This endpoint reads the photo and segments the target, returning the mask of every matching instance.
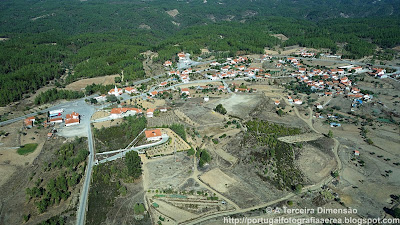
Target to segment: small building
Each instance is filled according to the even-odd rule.
[[[182,52],[180,53],[177,54],[177,55],[179,58],[179,60],[183,60],[186,59],[186,55]]]
[[[135,88],[131,87],[126,87],[125,90],[126,93],[131,94],[137,92],[137,90]]]
[[[76,125],[80,123],[80,120],[79,119],[69,118],[70,119],[65,119],[65,126],[69,127],[68,126]]]
[[[142,110],[137,108],[112,108],[110,114],[110,118],[114,119],[121,118],[127,116],[134,115],[142,113]]]
[[[151,130],[147,130],[146,129],[145,134],[147,141],[157,141],[162,139],[162,137],[161,130],[159,129],[155,129]]]
[[[334,122],[330,123],[330,126],[333,127],[341,127],[341,124],[339,123],[335,123]]]
[[[106,95],[103,94],[103,95],[95,97],[93,98],[95,99],[99,102],[107,101],[106,100]]]
[[[294,99],[294,104],[301,105],[302,104],[302,100],[298,99]]]
[[[204,98],[204,102],[208,102],[209,100],[209,96],[205,96]]]
[[[355,150],[354,153],[355,156],[359,156],[360,154],[361,153],[357,150]]]
[[[169,83],[167,82],[161,82],[159,86],[161,86],[162,87],[167,85]]]
[[[157,95],[159,93],[156,91],[154,91],[150,93],[150,96],[153,97]]]
[[[279,105],[280,103],[279,99],[278,101],[277,99],[275,102],[275,105]]]
[[[64,120],[60,117],[56,117],[58,118],[53,118],[49,119],[49,123],[53,124],[58,123],[62,123],[63,121]]]
[[[164,64],[165,67],[172,66],[172,62],[170,61],[165,61]]]
[[[154,109],[149,109],[151,108],[147,109],[146,116],[150,118],[154,116]]]
[[[163,107],[158,110],[161,112],[167,112],[167,108],[165,107]]]
[[[182,88],[181,90],[181,94],[183,94],[190,95],[189,88]]]
[[[80,119],[80,117],[79,113],[73,112],[71,114],[67,114],[66,117],[66,119]]]
[[[30,128],[32,128],[34,126],[35,118],[36,117],[29,117],[25,119],[24,122],[25,127]]]

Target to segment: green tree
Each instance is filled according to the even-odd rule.
[[[192,148],[191,148],[187,151],[187,155],[190,156],[194,155],[195,154],[195,150]]]
[[[281,117],[282,117],[284,113],[282,109],[279,109],[277,112],[277,114]]]
[[[218,104],[214,110],[215,111],[223,115],[224,115],[228,112],[227,111],[222,105],[223,104],[219,104],[219,106]]]
[[[141,160],[137,152],[133,151],[129,151],[131,152],[126,153],[125,158],[125,165],[126,165],[128,170],[128,174],[134,178],[135,179],[139,178],[141,176],[142,172]]]
[[[329,130],[328,135],[329,138],[332,138],[333,137],[333,133],[332,130]]]

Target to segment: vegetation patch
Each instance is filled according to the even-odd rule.
[[[291,128],[281,125],[268,122],[268,121],[253,120],[246,123],[247,131],[242,141],[242,145],[249,151],[251,152],[250,157],[246,159],[247,163],[256,164],[258,168],[261,168],[261,171],[256,171],[257,175],[263,180],[268,181],[281,190],[288,190],[297,191],[301,190],[301,185],[303,181],[303,176],[301,172],[294,163],[295,154],[296,148],[301,147],[294,145],[279,141],[277,138],[283,136],[295,135],[300,134],[301,130],[298,128]]]
[[[146,118],[142,116],[130,116],[128,117],[124,117],[124,122],[120,125],[107,128],[102,127],[101,129],[94,129],[94,134],[96,141],[96,148],[97,152],[101,152],[125,148],[133,139],[137,137],[142,130],[146,128],[147,124]]]
[[[182,138],[185,141],[187,141],[185,128],[184,125],[180,124],[174,124],[170,125],[163,125],[162,128],[169,128]]]
[[[17,152],[20,155],[26,155],[31,153],[35,151],[38,145],[37,143],[29,143],[31,144],[26,144],[18,149]]]
[[[34,102],[38,105],[56,101],[57,100],[64,99],[69,100],[74,99],[81,98],[85,96],[83,92],[77,91],[63,90],[59,90],[55,88],[48,90],[37,95]]]
[[[57,158],[55,162],[50,162],[43,167],[43,176],[48,175],[48,172],[56,170],[58,177],[52,178],[46,183],[40,178],[35,182],[35,186],[30,188],[26,188],[26,192],[27,200],[29,201],[33,200],[36,207],[39,213],[45,212],[50,206],[57,205],[62,201],[66,201],[70,196],[72,191],[82,178],[85,170],[85,165],[81,165],[86,159],[89,153],[88,151],[82,148],[87,143],[83,141],[83,138],[78,138],[73,142],[62,145],[59,150],[57,150],[55,154]]]
[[[115,198],[120,194],[125,196],[126,192],[126,187],[122,185],[121,181],[128,182],[132,182],[141,176],[142,171],[140,158],[136,152],[132,151],[127,153],[123,163],[119,160],[99,165],[94,167],[93,178],[89,195],[88,211],[86,223],[89,224],[100,224],[106,220],[109,209],[113,207]],[[137,210],[141,213],[142,209],[140,206],[136,209],[134,205],[135,215]]]
[[[223,115],[224,115],[228,112],[227,111],[222,105],[223,104],[219,104],[219,106],[218,104],[214,110],[215,111]]]
[[[196,156],[199,160],[199,164],[197,164],[201,167],[202,167],[207,163],[208,163],[212,160],[211,156],[207,150],[203,149],[197,149],[196,154]]]

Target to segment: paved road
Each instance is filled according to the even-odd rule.
[[[131,151],[135,151],[139,153],[143,153],[145,152],[141,151],[140,150],[152,147],[158,145],[162,144],[168,141],[169,137],[168,135],[164,134],[163,133],[162,138],[160,141],[149,144],[139,146],[128,149],[123,149],[112,151],[113,152],[119,152],[119,153],[115,155],[99,161],[98,164],[99,164],[111,161],[124,157],[126,154],[127,153]]]
[[[94,158],[94,154],[93,141],[90,122],[88,124],[88,140],[89,156],[84,183],[82,189],[82,190],[79,201],[79,205],[77,215],[77,220],[76,224],[79,225],[84,225],[85,223],[85,215],[87,206],[86,205],[88,200],[88,196],[91,179],[91,175],[93,164]]]

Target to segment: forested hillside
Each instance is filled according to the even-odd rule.
[[[262,53],[265,47],[298,45],[317,48],[329,48],[334,52],[338,50],[338,43],[344,45],[343,57],[356,58],[374,54],[376,47],[391,48],[400,44],[399,1],[388,0],[382,1],[302,0],[267,0],[263,1],[235,0],[194,0],[183,1],[167,0],[142,1],[138,0],[90,0],[86,1],[70,0],[65,1],[51,0],[2,0],[0,4],[0,75],[0,107],[18,100],[55,80],[62,86],[82,78],[100,76],[124,72],[124,79],[129,82],[145,77],[142,62],[144,58],[140,53],[151,50],[159,54],[158,61],[174,58],[177,52],[186,51],[196,55],[200,53],[200,48],[207,48],[214,54],[222,56],[251,53]],[[283,34],[290,39],[284,43],[270,34]]]

